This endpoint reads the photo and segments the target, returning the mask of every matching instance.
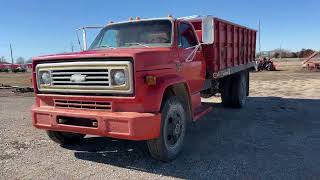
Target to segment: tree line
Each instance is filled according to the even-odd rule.
[[[302,58],[306,58],[313,54],[316,51],[312,49],[303,49],[299,51],[294,52],[294,51],[287,50],[281,49],[275,49],[275,50],[264,52],[258,53],[257,55],[258,57],[263,56],[267,56],[271,58]]]
[[[14,59],[14,63],[18,64],[22,64],[31,63],[32,61],[32,59],[31,58],[27,59],[22,57],[17,57],[19,58]],[[11,58],[10,60],[5,58],[6,57],[2,56],[0,58],[0,64],[12,63],[11,62]]]

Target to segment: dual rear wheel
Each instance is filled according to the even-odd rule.
[[[249,72],[247,71],[243,71],[234,75],[225,77],[226,78],[221,79],[220,83],[220,87],[222,103],[225,107],[240,108],[244,106],[248,95],[249,95]]]

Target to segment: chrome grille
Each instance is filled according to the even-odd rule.
[[[133,93],[133,69],[131,61],[92,61],[84,62],[86,61],[80,62],[69,62],[47,63],[39,64],[36,66],[37,76],[37,80],[38,90],[41,92],[82,93],[109,93],[128,94]],[[127,79],[125,85],[116,85],[112,84],[111,79],[111,75],[112,71],[119,69],[124,70]],[[51,84],[41,84],[38,76],[40,72],[49,72],[51,79]]]
[[[55,102],[54,103],[55,107],[62,108],[69,108],[86,109],[104,110],[111,110],[111,102],[104,102],[90,101],[86,101],[68,100],[61,100],[57,99],[53,101]]]
[[[109,71],[107,68],[105,69],[94,69],[92,70],[88,69],[84,70],[82,69],[62,70],[52,70],[51,72],[52,84],[53,86],[57,85],[62,86],[68,86],[72,85],[79,86],[103,86],[107,87],[110,86]],[[80,76],[84,77],[84,81],[79,82],[73,81],[72,80],[73,75],[74,76]]]

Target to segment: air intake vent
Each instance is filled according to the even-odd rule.
[[[84,101],[66,100],[55,100],[54,103],[55,107],[62,108],[70,108],[83,109],[87,109],[104,110],[111,110],[111,102],[106,102],[88,101]]]

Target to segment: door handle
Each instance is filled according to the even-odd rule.
[[[176,62],[176,70],[177,72],[181,72],[182,70],[182,66],[181,62]]]

